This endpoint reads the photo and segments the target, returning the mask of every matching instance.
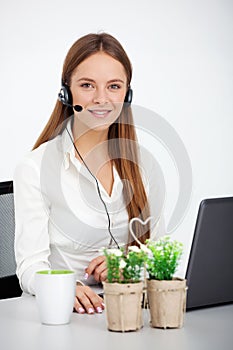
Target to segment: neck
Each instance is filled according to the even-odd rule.
[[[85,126],[80,123],[79,122],[77,126],[74,120],[74,124],[72,129],[75,145],[82,157],[90,166],[95,168],[99,165],[109,161],[108,148],[108,129],[100,130],[95,129],[91,129],[85,130]],[[76,154],[76,158],[80,159],[78,154]]]

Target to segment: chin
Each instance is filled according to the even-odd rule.
[[[110,126],[110,124],[103,124],[105,125],[101,125],[91,128],[91,130],[98,132],[104,131],[108,131]]]

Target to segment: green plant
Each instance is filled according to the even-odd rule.
[[[119,283],[138,283],[141,279],[142,269],[146,260],[147,256],[145,250],[141,249],[136,246],[131,246],[128,253],[126,254],[120,249],[104,249],[103,251],[106,258],[107,270],[107,282],[112,283],[116,282]]]
[[[151,252],[147,258],[147,270],[149,274],[149,279],[164,280],[172,280],[172,279],[180,261],[183,250],[183,244],[175,240],[171,242],[170,236],[165,236],[157,241],[153,241],[147,240],[147,247]]]

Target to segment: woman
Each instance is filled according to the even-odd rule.
[[[100,283],[106,279],[106,266],[104,257],[99,253],[101,247],[106,246],[117,247],[130,245],[132,241],[128,233],[128,223],[131,218],[138,217],[144,220],[150,215],[147,192],[145,188],[149,182],[152,189],[149,194],[155,193],[154,187],[146,177],[140,165],[138,149],[130,104],[132,96],[130,85],[132,74],[131,64],[121,44],[111,35],[103,33],[86,35],[75,42],[68,52],[64,63],[62,77],[62,87],[52,115],[32,150],[16,168],[14,182],[16,226],[15,241],[17,272],[22,289],[28,293],[35,294],[34,275],[37,270],[48,268],[70,268],[76,270],[78,278],[74,308],[80,313],[102,312],[104,307],[102,298],[89,286]],[[138,225],[135,229],[139,238],[143,243],[150,235],[149,225]],[[149,173],[154,173],[149,159],[146,166]]]

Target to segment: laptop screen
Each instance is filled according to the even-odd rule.
[[[188,288],[187,301],[187,309],[195,308],[233,302],[233,197],[206,199],[200,203],[193,240],[190,253],[186,276]]]

